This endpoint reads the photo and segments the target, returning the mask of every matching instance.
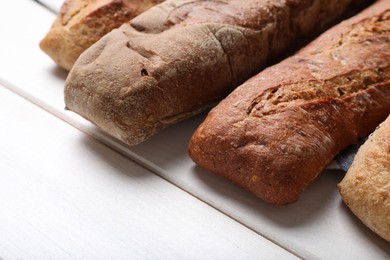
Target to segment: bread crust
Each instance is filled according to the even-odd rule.
[[[372,230],[390,243],[390,115],[368,139],[360,148],[349,170],[343,180],[339,183],[338,187],[341,195],[344,201],[355,215],[366,225]]]
[[[208,117],[196,131],[190,141],[189,152],[193,160],[199,165],[238,184],[268,202],[276,204],[286,204],[295,202],[306,187],[331,161],[336,154],[359,138],[368,134],[390,114],[390,2],[383,0],[376,3],[358,15],[332,28],[293,56],[263,71],[239,87],[209,113]]]
[[[66,107],[91,121],[105,131],[130,145],[138,144],[164,127],[189,117],[205,109],[223,97],[235,87],[264,67],[266,60],[279,54],[291,44],[296,37],[307,34],[322,27],[342,14],[353,1],[349,0],[313,0],[303,1],[261,0],[218,0],[203,1],[181,0],[169,0],[150,9],[126,24],[108,34],[82,55],[70,73],[65,86],[65,101]]]
[[[40,48],[52,58],[58,65],[69,71],[81,53],[107,33],[123,24],[149,8],[163,1],[164,0],[145,0],[141,1],[133,0],[65,0],[57,17],[46,36],[40,43]]]

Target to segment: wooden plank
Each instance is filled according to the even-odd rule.
[[[259,257],[279,259],[283,258],[294,259],[295,257],[281,248],[152,173],[125,157],[0,86],[0,118],[2,123],[0,141],[0,235],[0,257],[7,259],[117,259],[139,258],[160,259],[184,259],[204,256],[211,259],[234,259],[239,258],[254,259]]]
[[[195,166],[188,157],[186,145],[190,136],[205,115],[202,115],[167,129],[141,145],[130,148],[102,133],[86,121],[70,112],[64,110],[62,90],[66,73],[53,65],[52,61],[38,49],[38,42],[45,34],[54,16],[29,1],[17,1],[7,2],[7,8],[0,8],[0,27],[7,40],[0,42],[0,57],[4,57],[0,62],[0,79],[11,89],[52,113],[149,168],[166,180],[180,187],[259,233],[304,258],[353,258],[378,259],[390,257],[390,249],[384,241],[372,233],[353,216],[343,204],[336,188],[336,184],[342,177],[342,173],[327,171],[305,192],[299,202],[285,207],[277,207],[265,204],[246,192],[224,180],[209,173]],[[27,22],[34,23],[29,34],[20,34]],[[7,9],[18,10],[21,16],[15,17]],[[36,14],[37,18],[34,22],[27,19],[30,13]],[[11,30],[6,24],[14,24]]]

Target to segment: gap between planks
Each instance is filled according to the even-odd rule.
[[[57,109],[53,108],[26,92],[15,86],[11,83],[1,78],[0,79],[0,86],[4,87],[13,93],[29,102],[62,121],[77,129],[101,143],[107,147],[148,170],[153,174],[177,188],[181,190],[205,204],[244,227],[274,244],[298,258],[302,259],[305,258],[288,248],[250,227],[238,219],[232,216],[198,196],[193,192],[183,187],[166,177],[164,175],[165,170],[136,154],[126,149],[123,144],[104,133],[96,128],[94,132],[89,128],[79,123],[71,116],[64,113],[60,113]]]

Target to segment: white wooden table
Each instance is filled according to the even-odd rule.
[[[38,42],[46,33],[55,17],[54,13],[31,0],[14,0],[0,2],[0,234],[0,259],[229,259],[390,259],[390,245],[371,232],[354,217],[342,202],[335,185],[344,177],[338,171],[325,171],[308,189],[297,203],[281,207],[266,204],[225,180],[196,167],[187,156],[186,147],[188,139],[204,115],[195,118],[169,128],[139,146],[131,148],[107,136],[82,118],[64,109],[63,88],[66,72],[58,68],[38,47]]]

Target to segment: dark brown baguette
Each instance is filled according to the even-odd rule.
[[[45,52],[60,66],[69,71],[74,63],[83,51],[89,47],[107,33],[123,24],[149,8],[163,1],[164,0],[65,0],[58,15],[51,28],[45,37],[40,43],[41,49]]]
[[[344,201],[355,215],[366,225],[372,230],[389,242],[390,242],[390,115],[360,148],[349,170],[344,178],[338,186]]]
[[[369,134],[390,112],[390,1],[383,0],[376,3],[358,15],[332,28],[295,55],[263,71],[236,89],[211,112],[190,140],[189,149],[190,156],[199,165],[238,184],[268,202],[276,204],[285,204],[294,202],[310,182],[322,171],[338,152],[356,142],[358,138]]]
[[[259,0],[192,1],[186,0],[169,0],[141,14],[133,20],[108,34],[84,53],[77,62],[67,78],[65,89],[65,100],[67,108],[81,115],[91,121],[105,131],[130,145],[138,144],[164,127],[191,116],[208,107],[263,67],[267,59],[280,53],[290,45],[296,37],[308,34],[324,26],[339,17],[355,0],[307,0],[303,1]]]

